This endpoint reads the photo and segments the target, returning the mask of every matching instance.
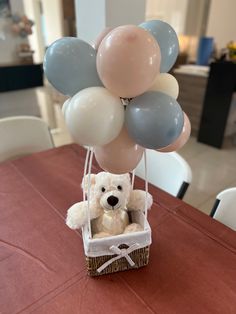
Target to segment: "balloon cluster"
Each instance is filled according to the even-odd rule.
[[[176,100],[179,90],[177,81],[173,76],[167,73],[175,63],[179,49],[178,39],[176,33],[170,25],[159,20],[145,22],[138,26],[128,25],[105,29],[98,37],[94,47],[77,38],[67,37],[57,40],[46,51],[44,62],[44,71],[50,83],[62,93],[71,97],[63,104],[63,112],[67,126],[75,141],[81,145],[93,146],[96,158],[99,164],[103,169],[112,173],[125,173],[133,170],[141,160],[145,147],[163,152],[170,152],[178,149],[184,145],[190,136],[190,123],[187,117]]]
[[[11,27],[12,31],[17,35],[23,38],[27,37],[27,36],[32,34],[32,27],[34,24],[35,23],[31,20],[26,17],[28,16],[20,16],[16,14],[14,14],[13,16],[12,14],[12,19],[13,23]]]

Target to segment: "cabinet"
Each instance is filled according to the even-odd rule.
[[[4,65],[0,66],[0,92],[4,92],[17,90],[30,88],[39,86],[43,86],[43,74],[42,65],[40,64],[26,64],[18,65],[11,64],[7,65]]]
[[[188,116],[190,120],[192,129],[192,135],[197,136],[199,130],[201,115],[202,114],[204,98],[208,79],[207,77],[197,75],[187,74],[174,73],[174,77],[175,76],[179,84],[179,95],[177,99],[183,110]]]
[[[224,142],[227,137],[234,137],[236,133],[236,107],[235,102],[236,80],[236,64],[232,62],[221,62],[217,63],[211,63],[210,72],[203,104],[203,110],[200,123],[200,129],[198,135],[198,141],[215,147],[220,148],[224,145]]]
[[[212,63],[210,66],[209,76],[204,76],[181,73],[172,73],[178,81],[180,90],[178,99],[177,99],[183,110],[189,117],[192,127],[192,135],[197,137],[198,141],[214,147],[220,148],[228,144],[232,145],[232,139],[235,140],[236,134],[236,64],[231,62],[223,62],[219,63]]]

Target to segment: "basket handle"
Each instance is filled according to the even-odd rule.
[[[88,182],[87,199],[87,223],[89,236],[90,240],[92,237],[91,224],[90,205],[90,201],[91,183],[91,170],[92,166],[93,156],[94,153],[93,148],[89,147],[87,150],[85,162],[84,167],[84,179],[87,173],[88,175]],[[84,189],[83,190],[83,201],[85,201],[86,199],[86,195]]]
[[[148,187],[147,172],[147,159],[146,148],[144,151],[144,158],[145,174],[145,218],[147,221],[147,215],[148,207],[147,209],[148,205],[147,203],[148,191]]]

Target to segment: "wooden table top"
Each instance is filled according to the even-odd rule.
[[[149,265],[140,269],[92,278],[87,275],[80,232],[70,230],[65,224],[65,217],[68,207],[82,199],[81,183],[85,153],[79,146],[72,144],[1,164],[0,171],[0,313],[66,313],[71,314],[102,313],[141,313],[236,313],[236,233],[192,207],[160,190],[151,186],[150,190],[154,198],[154,204],[148,216],[152,229],[153,242],[151,246]],[[94,163],[93,172],[98,172],[98,166]],[[143,185],[142,180],[137,180],[137,187]]]

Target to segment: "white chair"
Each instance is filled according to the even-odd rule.
[[[54,147],[53,141],[47,124],[42,120],[36,117],[24,116],[18,116],[16,117],[12,117],[0,119],[0,162],[10,159],[40,151],[49,149]]]
[[[168,153],[162,153],[152,150],[146,149],[147,161],[147,178],[148,182],[159,188],[180,199],[182,199],[187,190],[188,187],[191,182],[192,178],[192,172],[190,167],[186,161],[178,154],[174,152]],[[145,169],[144,156],[141,161],[138,165],[136,169],[135,174],[145,180]]]
[[[232,188],[230,188],[225,190],[221,192],[216,196],[216,200],[214,205],[210,214],[210,216],[224,224],[230,228],[236,231],[236,187]]]

